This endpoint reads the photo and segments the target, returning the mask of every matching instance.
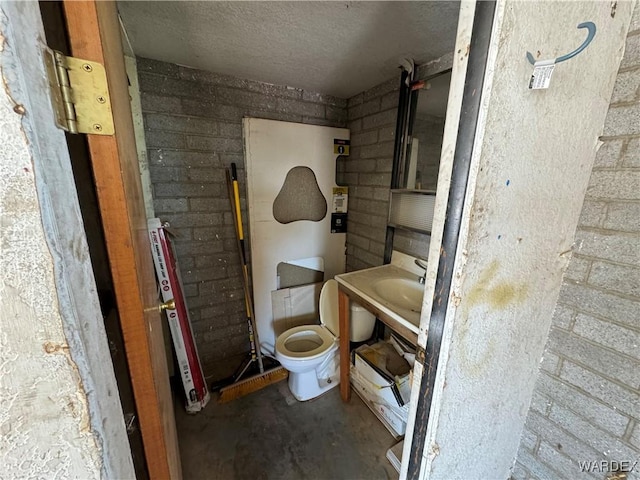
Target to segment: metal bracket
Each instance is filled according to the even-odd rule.
[[[101,135],[113,135],[115,131],[109,95],[105,68],[99,63],[67,56],[58,51],[44,47],[44,56],[51,94],[52,103],[56,118],[56,125],[60,128],[71,133],[81,133]]]

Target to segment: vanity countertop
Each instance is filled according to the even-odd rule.
[[[392,264],[380,266],[339,275],[334,277],[342,289],[356,297],[354,301],[365,303],[365,307],[373,307],[373,313],[383,314],[381,319],[393,329],[396,323],[402,327],[398,330],[408,330],[413,333],[412,337],[417,336],[419,330],[420,314],[424,285],[419,282],[420,276]]]

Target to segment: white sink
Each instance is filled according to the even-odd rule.
[[[424,292],[424,285],[422,285],[416,280],[412,280],[404,278],[386,278],[376,281],[373,285],[373,291],[384,300],[402,310],[408,310],[420,314]]]
[[[354,292],[368,302],[415,334],[419,333],[420,315],[424,291],[424,285],[419,283],[420,275],[408,271],[394,265],[389,264],[339,275],[334,278],[349,290]]]

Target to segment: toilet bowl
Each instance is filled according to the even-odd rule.
[[[300,401],[310,400],[333,388],[339,384],[339,342],[338,283],[334,280],[328,280],[322,288],[319,301],[320,325],[307,325],[295,327],[284,332],[276,339],[276,359],[290,372],[288,383],[293,396]],[[351,341],[362,341],[371,337],[375,323],[375,316],[351,301]]]

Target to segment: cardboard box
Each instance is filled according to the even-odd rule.
[[[401,407],[410,400],[410,387],[411,367],[407,361],[398,352],[394,347],[391,342],[384,341],[380,341],[372,345],[362,345],[354,351],[352,362],[355,366],[365,378],[376,385],[389,387],[387,394],[391,394],[395,397],[395,401]],[[390,396],[388,402],[393,405],[393,400]]]
[[[376,387],[372,385],[352,366],[351,371],[351,382],[354,390],[363,401],[380,420],[395,438],[400,438],[405,434],[408,415],[408,405],[401,407],[394,407],[390,405],[380,396],[376,394]]]
[[[386,367],[391,363],[397,364],[397,359],[388,357],[398,354],[394,351],[389,349],[385,341],[372,346],[364,345],[355,350],[353,354],[353,363],[351,367],[351,382],[356,392],[396,438],[405,434],[409,408],[408,400],[410,392],[407,388],[410,384],[411,371],[399,376],[392,375]]]

